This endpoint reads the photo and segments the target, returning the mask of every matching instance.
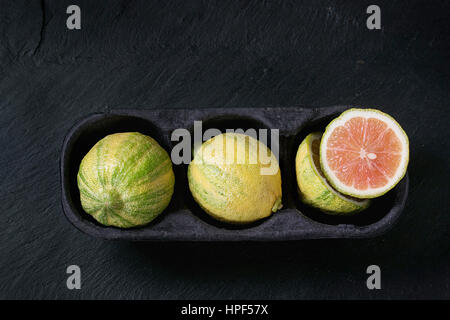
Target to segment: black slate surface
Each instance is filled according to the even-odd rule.
[[[449,3],[445,1],[376,1],[382,11],[382,30],[370,31],[365,26],[369,1],[309,1],[0,1],[0,298],[117,298],[121,299],[216,298],[366,298],[450,298],[449,174],[449,116],[450,50]],[[99,240],[79,232],[64,218],[61,208],[58,164],[63,138],[75,121],[89,113],[119,108],[181,108],[315,105],[322,106],[338,104],[362,105],[381,108],[395,117],[409,135],[411,145],[410,192],[405,210],[397,225],[387,234],[371,240],[320,240],[274,243],[134,243]],[[82,9],[82,30],[70,31],[65,28],[66,7],[77,3]],[[366,288],[366,267],[371,264],[380,265],[382,272],[382,290],[370,291]],[[82,271],[82,289],[71,291],[66,288],[66,266],[78,264]]]

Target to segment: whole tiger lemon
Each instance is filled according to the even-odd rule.
[[[235,224],[249,223],[269,216],[282,207],[281,201],[282,197],[281,178],[279,166],[276,158],[268,147],[258,140],[247,135],[236,133],[224,133],[211,138],[195,151],[194,158],[188,168],[188,175],[189,187],[196,202],[210,215],[216,219]]]
[[[152,138],[137,132],[128,132],[109,135],[97,142],[81,161],[77,177],[81,203],[84,210],[100,223],[104,225],[125,228],[140,226],[148,223],[158,216],[169,204],[174,190],[174,174],[172,168],[172,163],[166,151]]]

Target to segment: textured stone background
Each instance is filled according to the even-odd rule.
[[[375,1],[382,9],[382,31],[369,31],[365,26],[367,1],[8,1],[1,0],[0,8],[0,298],[117,298],[121,299],[216,298],[450,298],[449,173],[449,132],[450,34],[448,1]],[[393,115],[409,134],[411,144],[410,195],[403,215],[395,228],[385,235],[372,240],[328,240],[281,243],[140,243],[110,242],[89,237],[72,227],[63,216],[60,203],[59,154],[64,136],[77,119],[90,113],[115,108],[281,106],[325,106],[347,104],[379,107]],[[66,6],[77,3],[82,9],[82,31],[70,31],[65,28]],[[66,266],[77,263],[82,269],[82,290],[70,291],[65,288]],[[372,263],[382,267],[382,291],[367,291],[365,269]]]

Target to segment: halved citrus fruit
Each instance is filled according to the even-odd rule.
[[[320,156],[321,168],[331,185],[340,192],[358,198],[374,198],[384,194],[395,186],[405,175],[409,159],[409,144],[407,136],[399,124],[390,116],[378,110],[372,109],[349,109],[331,122],[327,127],[321,141],[320,150]]]
[[[302,202],[318,209],[328,214],[337,215],[350,215],[363,210],[369,206],[371,200],[365,199],[358,199],[344,195],[333,189],[324,177],[320,168],[319,150],[322,133],[315,132],[308,135],[299,146],[296,157],[296,172],[299,196]]]

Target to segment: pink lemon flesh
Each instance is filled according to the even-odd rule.
[[[384,194],[395,186],[405,175],[409,159],[409,144],[407,136],[399,124],[390,116],[378,110],[372,109],[349,109],[336,118],[327,126],[320,145],[320,157],[321,167],[330,184],[341,193],[359,198],[374,198]]]

